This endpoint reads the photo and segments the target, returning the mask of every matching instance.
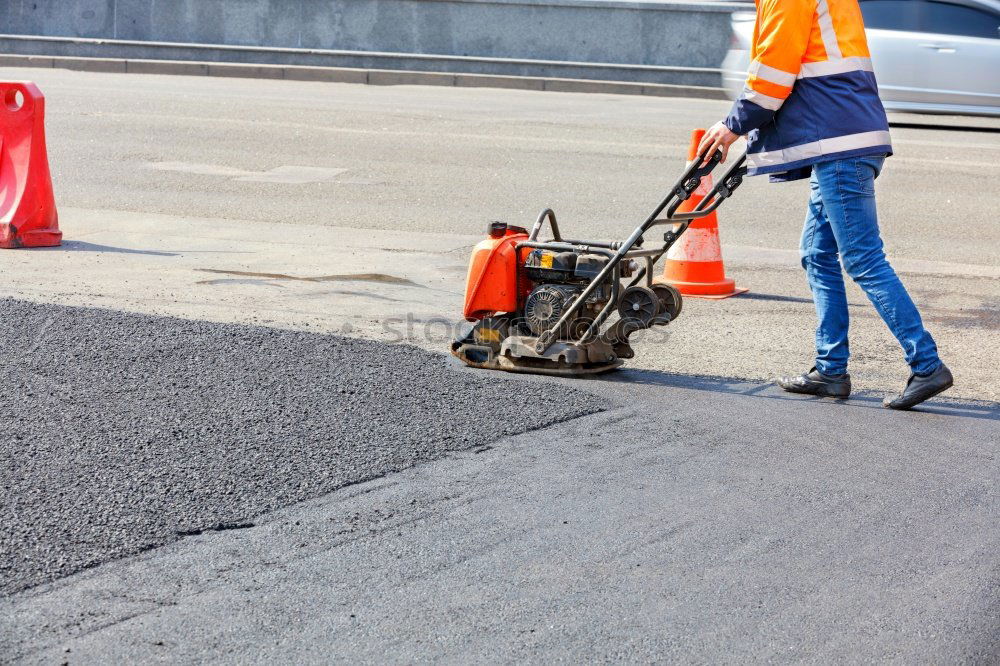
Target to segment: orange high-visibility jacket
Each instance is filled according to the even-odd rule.
[[[757,12],[747,84],[724,123],[735,133],[748,136],[748,174],[772,174],[772,180],[791,180],[809,176],[812,163],[864,155],[890,155],[892,151],[885,111],[879,97],[858,0],[756,0]]]

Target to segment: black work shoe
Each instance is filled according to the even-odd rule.
[[[775,383],[786,391],[795,393],[808,394],[826,397],[847,398],[851,391],[851,380],[849,374],[845,374],[832,376],[823,374],[814,367],[807,373],[799,376],[787,376],[776,379]]]
[[[937,370],[927,376],[911,375],[901,395],[886,398],[883,402],[883,406],[890,409],[905,410],[909,409],[924,401],[941,393],[953,386],[953,375],[945,365],[941,364]]]

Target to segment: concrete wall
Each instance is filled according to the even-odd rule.
[[[599,0],[379,0],[1,0],[0,5],[0,33],[164,42],[439,55],[704,68],[717,68],[729,44],[729,13],[741,6],[727,3],[639,2]],[[629,74],[615,73],[597,77],[629,80]],[[109,44],[102,55],[116,57]],[[269,58],[258,50],[253,58]]]

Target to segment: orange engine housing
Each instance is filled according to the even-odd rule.
[[[526,229],[493,222],[489,228],[489,236],[474,247],[469,266],[463,314],[466,320],[475,321],[500,313],[513,313],[517,311],[527,292],[522,288],[531,285],[517,279],[524,257],[517,257],[516,244],[529,239]]]

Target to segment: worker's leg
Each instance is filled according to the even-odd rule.
[[[838,252],[837,242],[826,214],[819,184],[814,173],[810,183],[810,197],[800,247],[802,265],[806,272],[813,295],[818,321],[816,332],[816,369],[828,376],[839,375],[847,372],[849,353],[848,335],[849,319],[845,287]]]
[[[886,260],[877,220],[874,182],[881,169],[884,157],[862,157],[837,160],[814,165],[814,178],[818,184],[826,215],[836,239],[845,270],[865,292],[903,349],[906,360],[915,375],[927,375],[942,366],[934,340],[924,327],[918,310],[893,269]]]

